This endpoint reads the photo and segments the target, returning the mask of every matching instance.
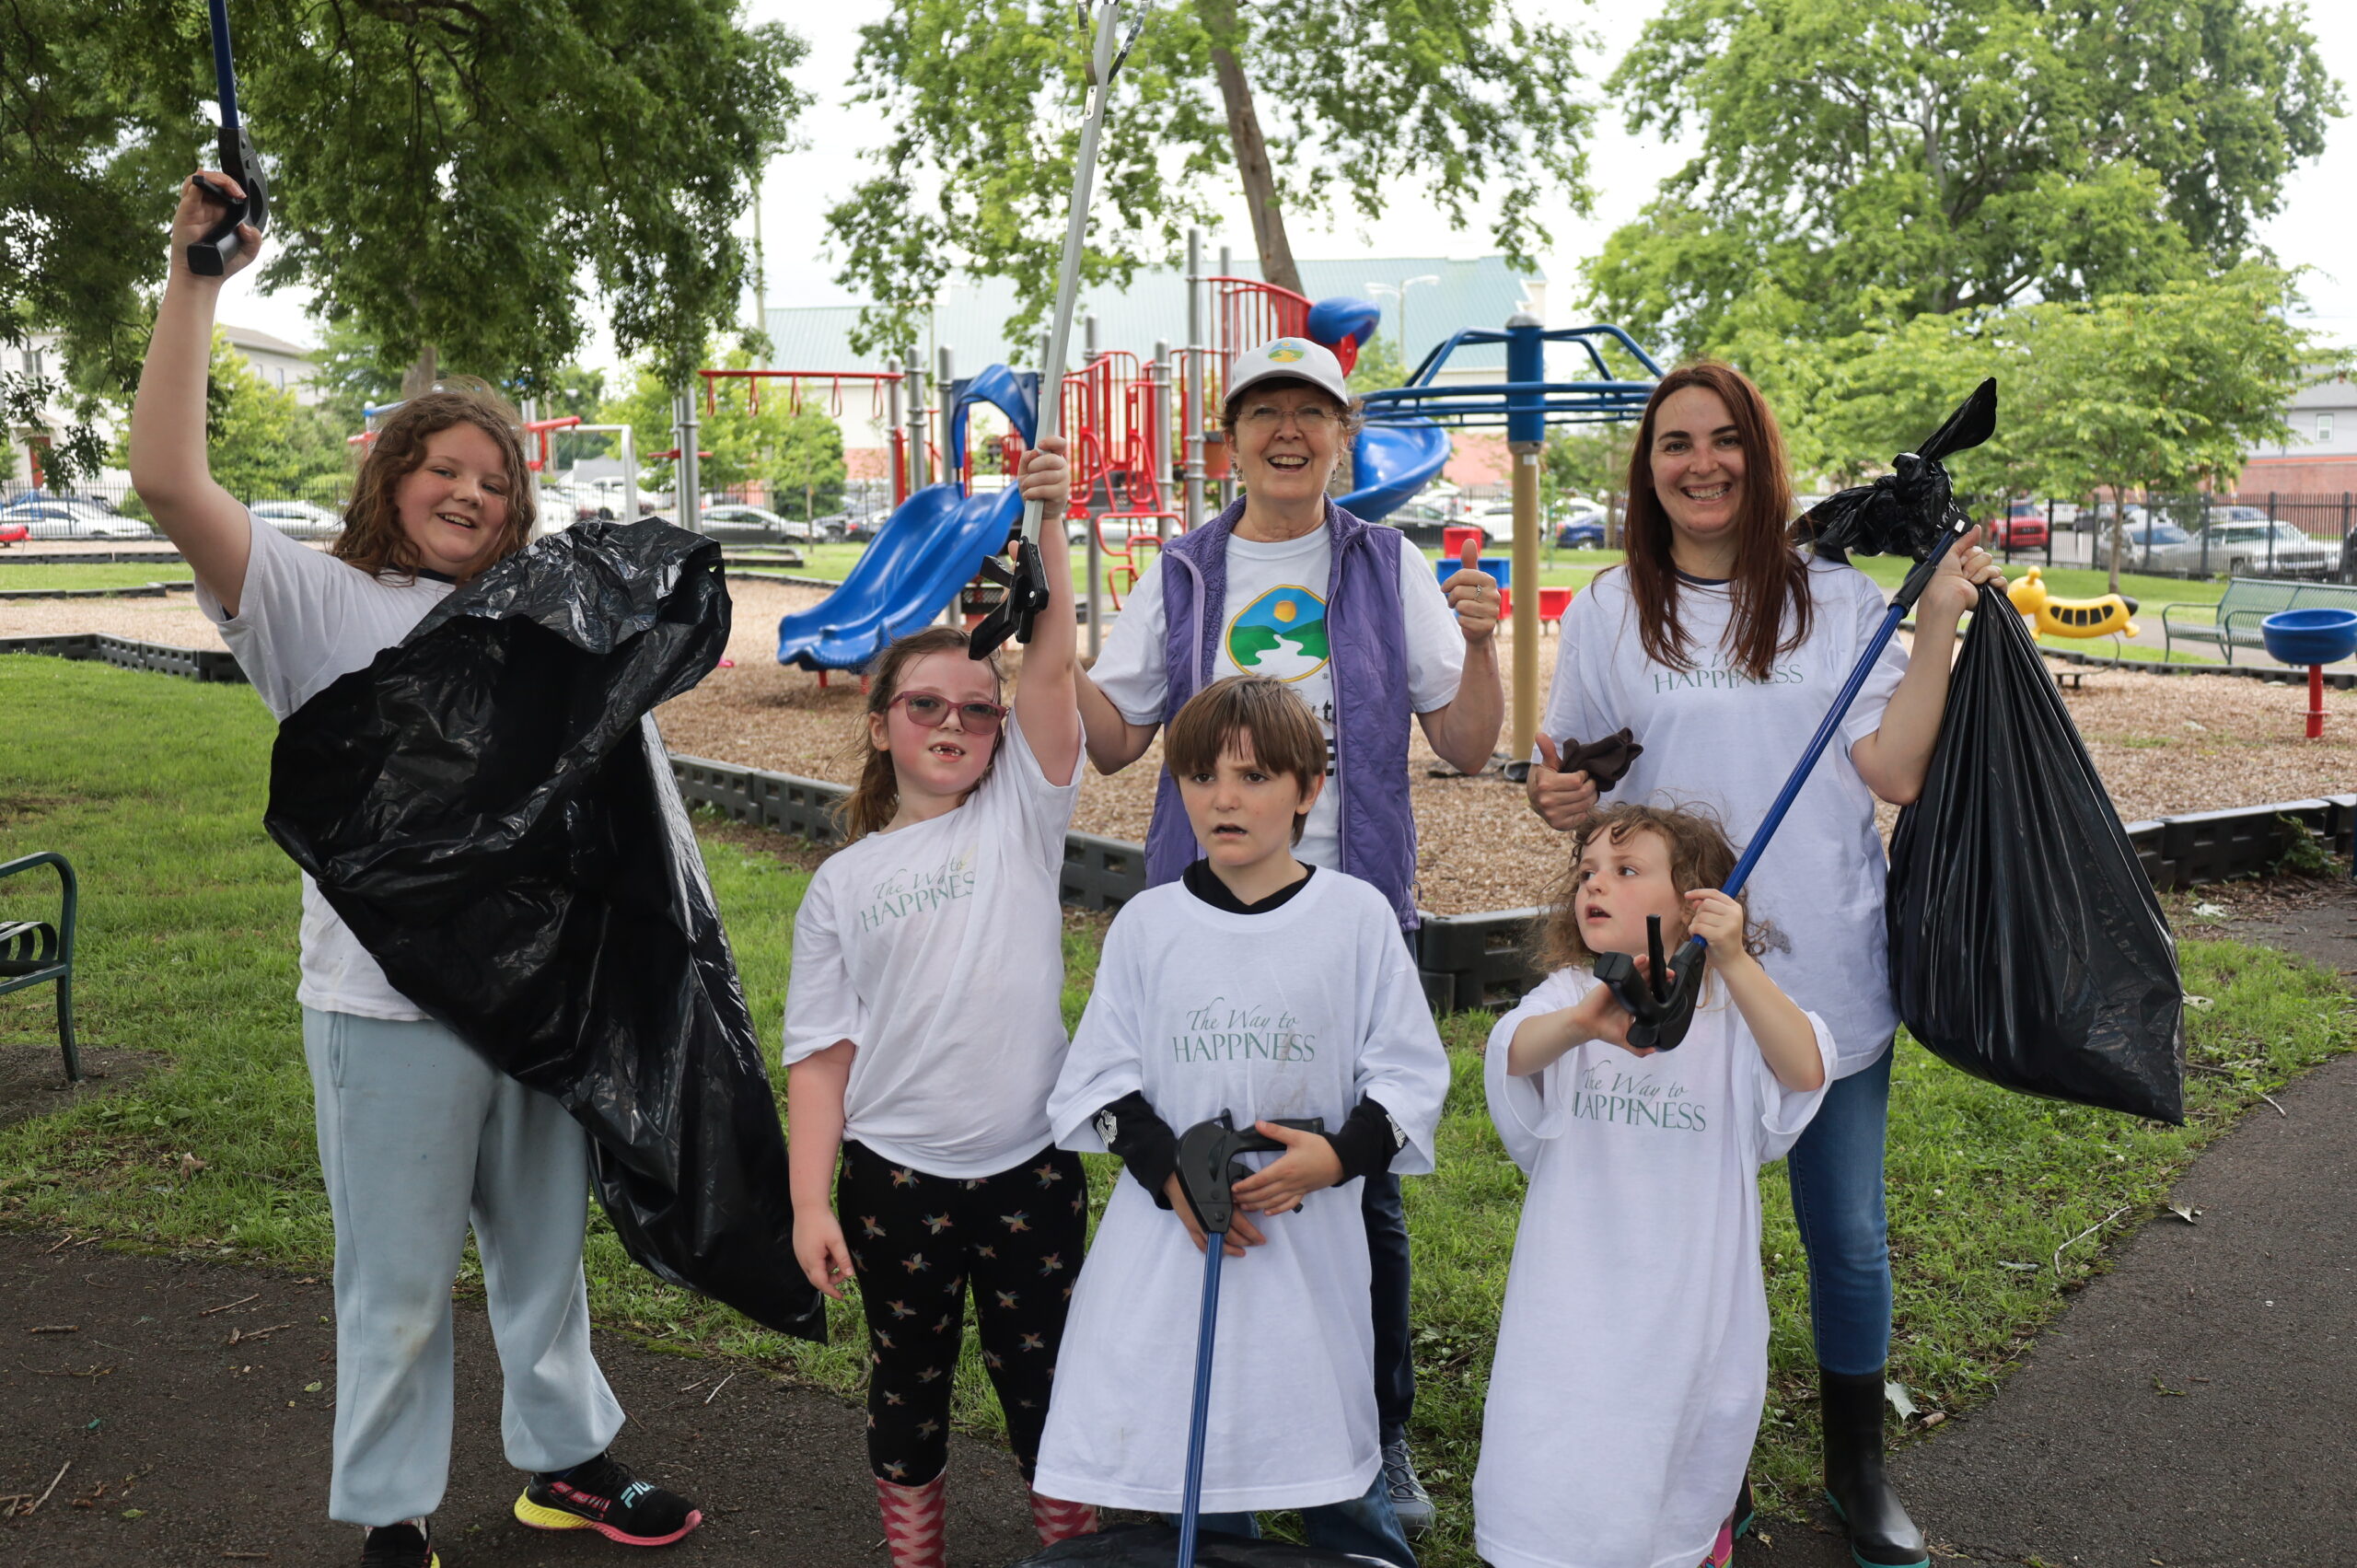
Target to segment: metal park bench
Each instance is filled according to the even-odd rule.
[[[41,852],[0,865],[0,880],[43,865],[55,865],[61,880],[61,915],[57,923],[0,919],[0,995],[45,982],[55,982],[59,1036],[68,1082],[81,1081],[74,1032],[71,986],[78,891],[73,870],[64,856],[52,852]]]
[[[2175,602],[2162,608],[2165,659],[2177,640],[2218,645],[2231,666],[2235,648],[2263,648],[2260,622],[2268,616],[2285,610],[2316,608],[2357,609],[2357,586],[2232,577],[2210,621],[2177,621],[2172,618],[2180,610],[2191,616],[2203,607]]]

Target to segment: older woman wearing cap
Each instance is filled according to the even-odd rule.
[[[1415,926],[1416,832],[1410,796],[1409,723],[1412,713],[1436,754],[1469,774],[1487,767],[1503,722],[1504,700],[1494,645],[1500,595],[1493,578],[1462,570],[1444,583],[1396,529],[1363,521],[1334,505],[1326,494],[1359,416],[1334,354],[1306,339],[1283,337],[1237,357],[1229,377],[1222,417],[1246,494],[1207,526],[1171,541],[1141,578],[1079,691],[1089,756],[1108,774],[1140,759],[1161,726],[1202,686],[1229,674],[1272,675],[1292,684],[1327,730],[1329,774],[1295,853],[1303,863],[1341,870],[1372,883],[1390,900],[1404,932]],[[1404,1436],[1414,1391],[1408,1337],[1409,1255],[1396,1176],[1368,1179],[1364,1196],[1374,1270],[1376,1383],[1386,1471],[1400,1522],[1413,1533],[1429,1526],[1433,1506],[1415,1477]],[[1147,846],[1149,881],[1178,880],[1198,853],[1175,783],[1165,771],[1159,784]]]

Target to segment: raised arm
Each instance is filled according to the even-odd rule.
[[[227,208],[192,180],[184,188],[171,227],[168,281],[132,413],[128,443],[132,485],[165,533],[179,549],[198,579],[231,616],[237,615],[248,564],[251,525],[246,507],[211,477],[205,440],[208,370],[215,310],[224,278],[198,277],[186,265],[187,247],[218,222]],[[244,225],[241,246],[226,269],[232,275],[250,265],[262,242],[260,234]],[[242,196],[237,183],[217,173],[203,176]]]
[[[1915,637],[1905,673],[1891,696],[1878,728],[1852,747],[1852,757],[1862,779],[1878,798],[1899,807],[1912,804],[1922,792],[1942,725],[1960,618],[1978,603],[1980,585],[1992,584],[2001,590],[2006,583],[1997,563],[1979,546],[1980,529],[1974,528],[1945,559],[1915,607]]]
[[[1070,492],[1069,443],[1061,436],[1045,437],[1040,446],[1025,454],[1020,483],[1025,497],[1043,502],[1043,520],[1039,542],[1050,596],[1047,607],[1036,620],[1032,640],[1024,646],[1015,699],[1026,738],[1049,782],[1061,785],[1070,783],[1077,771],[1082,743],[1081,719],[1076,710],[1077,651],[1076,615],[1064,524]]]

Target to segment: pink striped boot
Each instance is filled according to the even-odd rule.
[[[1046,1496],[1034,1490],[1029,1493],[1031,1515],[1036,1532],[1042,1546],[1051,1546],[1066,1539],[1095,1533],[1100,1528],[1099,1512],[1095,1505],[1068,1502]]]
[[[876,1484],[892,1568],[946,1568],[946,1469],[928,1482],[915,1486],[904,1486],[878,1478]]]

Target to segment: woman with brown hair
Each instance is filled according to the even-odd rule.
[[[1630,455],[1627,564],[1602,572],[1565,616],[1549,704],[1527,787],[1532,809],[1558,830],[1575,830],[1596,807],[1598,786],[1585,772],[1560,769],[1562,749],[1628,728],[1642,749],[1619,784],[1624,798],[1647,803],[1664,792],[1711,807],[1739,846],[1756,829],[1886,611],[1877,585],[1848,565],[1814,558],[1794,544],[1790,482],[1777,422],[1755,386],[1733,367],[1705,361],[1665,376],[1647,404]],[[1957,624],[1983,582],[2003,582],[1974,533],[1948,558],[1916,607],[1913,653],[1887,648],[1752,876],[1746,893],[1755,912],[1785,938],[1763,961],[1782,989],[1829,1027],[1840,1058],[1822,1108],[1788,1156],[1788,1178],[1809,1265],[1829,1497],[1849,1527],[1856,1561],[1872,1568],[1911,1568],[1928,1562],[1922,1537],[1887,1483],[1882,1459],[1882,1412],[1891,1307],[1882,1164],[1896,1018],[1889,996],[1883,891],[1887,860],[1875,824],[1875,799],[1904,805],[1920,794],[1940,727]]]
[[[329,1515],[363,1528],[363,1568],[435,1568],[428,1521],[447,1489],[453,1412],[451,1287],[470,1227],[482,1260],[488,1310],[503,1368],[505,1454],[530,1478],[512,1511],[531,1528],[591,1530],[625,1545],[663,1545],[686,1536],[702,1517],[682,1497],[637,1479],[606,1452],[624,1417],[592,1354],[582,1260],[591,1167],[586,1134],[558,1100],[508,1077],[393,986],[368,950],[305,877],[298,993],[324,1183],[334,1224],[337,1373]],[[533,494],[513,410],[482,383],[435,391],[400,405],[362,461],[343,532],[331,555],[306,548],[258,520],[212,476],[206,446],[206,370],[221,279],[192,273],[186,252],[227,210],[202,180],[190,180],[172,222],[170,270],[133,412],[128,456],[134,488],[194,571],[198,599],[262,700],[280,721],[406,636],[453,589],[525,547],[534,526]],[[250,265],[261,238],[249,226],[228,274]]]

